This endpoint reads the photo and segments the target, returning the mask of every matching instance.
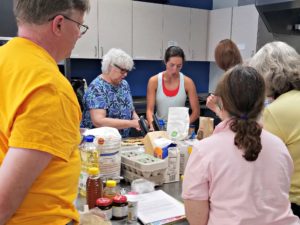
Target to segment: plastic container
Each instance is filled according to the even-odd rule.
[[[128,204],[126,196],[122,195],[117,195],[113,198],[113,202],[112,213],[113,217],[111,217],[115,220],[120,220],[125,219],[128,215]]]
[[[113,201],[111,199],[105,198],[99,198],[98,200],[97,198],[96,204],[99,209],[105,214],[107,220],[110,220],[112,217],[112,205]]]
[[[96,202],[97,200],[98,199],[102,197],[102,193],[103,189],[102,182],[100,178],[100,175],[99,170],[97,167],[93,167],[88,169],[89,176],[87,180],[86,187],[86,198],[89,209],[91,209],[97,206]]]
[[[128,223],[136,223],[137,219],[138,203],[138,195],[136,194],[129,194],[127,195],[128,207],[128,217],[127,219]]]
[[[116,186],[116,181],[114,180],[107,180],[106,183],[106,187],[104,189],[103,193],[103,197],[107,198],[112,199],[117,195],[119,194],[119,192]]]
[[[144,178],[153,182],[157,185],[162,185],[164,181],[164,174],[167,168],[168,163],[166,161],[141,152],[133,151],[125,151],[127,152],[122,152],[122,170],[125,180],[132,182],[133,180],[141,178]]]
[[[85,136],[83,140],[83,144],[80,146],[81,166],[81,170],[79,184],[79,192],[82,196],[86,196],[86,183],[88,176],[88,169],[94,167],[99,168],[99,150],[97,150],[97,146],[93,143],[94,139],[94,136],[90,135],[89,136]]]

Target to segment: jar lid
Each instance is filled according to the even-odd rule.
[[[127,202],[127,200],[126,196],[122,195],[116,195],[113,199],[114,202],[117,203],[123,203]]]
[[[106,187],[115,187],[116,185],[116,181],[114,180],[107,180],[106,183]]]
[[[91,175],[98,175],[99,173],[99,168],[95,167],[92,167],[88,168],[88,174]]]
[[[96,205],[99,206],[108,206],[112,204],[112,200],[108,198],[98,198],[96,201]]]

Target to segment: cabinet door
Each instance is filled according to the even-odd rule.
[[[164,52],[169,46],[173,45],[177,45],[183,49],[185,53],[187,61],[188,60],[190,60],[189,48],[190,36],[190,8],[165,5],[163,7],[163,46]]]
[[[191,9],[191,24],[190,29],[191,34],[190,45],[190,50],[191,60],[194,61],[206,61],[207,57],[206,58],[207,46],[207,40],[208,20],[209,10],[195,9]]]
[[[98,9],[99,39],[99,52],[101,59],[105,53],[111,48],[119,48],[123,50],[130,55],[132,55],[132,0],[98,0]]]
[[[139,59],[158,60],[162,59],[162,51],[163,29],[163,6],[160,4],[147,3],[143,2],[133,1],[133,59]]]
[[[88,25],[89,29],[88,30],[77,42],[72,52],[71,57],[72,58],[98,58],[99,51],[98,50],[98,23],[97,19],[98,13],[98,1],[96,0],[90,0],[91,7],[90,11],[84,18],[84,24]]]
[[[230,39],[231,35],[231,26],[232,12],[232,8],[223,8],[225,9],[221,9],[211,10],[209,14],[208,39],[208,45],[207,60],[210,61],[215,61],[214,56],[214,50],[220,40],[225,39]]]
[[[233,10],[232,33],[232,35],[231,39],[235,42],[240,50],[243,59],[245,60],[250,58],[255,54],[256,50],[257,39],[258,23],[258,13],[254,5],[245,5],[247,6],[234,7]]]

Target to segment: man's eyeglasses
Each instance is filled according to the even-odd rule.
[[[80,32],[81,35],[84,35],[87,31],[89,28],[88,26],[80,23],[64,15],[60,15],[62,16],[66,19],[75,23],[78,25]],[[53,17],[48,20],[49,21],[53,20],[56,16],[59,16],[57,15]]]
[[[130,71],[128,70],[123,68],[115,64],[112,65],[117,68],[121,71],[122,74],[128,73]]]

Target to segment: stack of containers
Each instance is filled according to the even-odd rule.
[[[101,180],[105,180],[110,179],[118,180],[120,176],[121,166],[121,158],[120,154],[121,148],[121,136],[117,129],[109,127],[100,127],[102,128],[97,128],[85,131],[84,135],[95,135],[94,143],[98,146],[97,147],[100,152],[99,163]]]

